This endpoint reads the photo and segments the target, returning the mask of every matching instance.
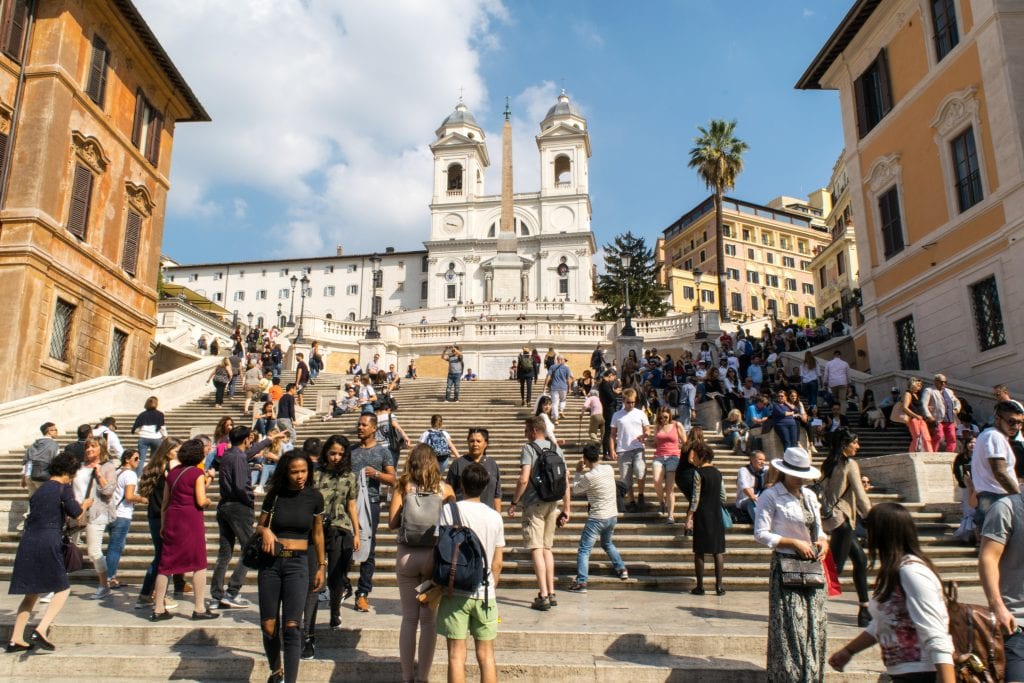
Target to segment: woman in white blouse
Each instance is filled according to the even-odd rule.
[[[953,660],[953,644],[949,632],[949,620],[940,579],[933,564],[922,554],[914,522],[909,512],[900,504],[885,502],[873,507],[864,522],[868,532],[867,542],[872,564],[878,559],[880,565],[869,606],[872,618],[868,628],[829,658],[829,665],[841,672],[854,655],[878,643],[887,672],[893,682],[920,682],[953,683],[955,679]]]
[[[549,441],[554,445],[563,445],[565,441],[559,442],[555,433],[554,425],[550,418],[552,410],[552,401],[551,397],[547,395],[542,395],[538,401],[536,406],[535,415],[543,421],[545,429],[544,432],[544,438]]]
[[[769,625],[767,656],[767,680],[771,683],[819,683],[824,680],[826,647],[826,592],[824,587],[788,586],[784,584],[780,558],[784,557],[821,561],[827,547],[827,538],[821,530],[820,507],[816,495],[803,485],[820,477],[820,472],[811,465],[810,455],[799,446],[786,449],[783,458],[772,460],[771,466],[781,474],[780,481],[764,491],[758,498],[754,532],[756,540],[775,551],[771,563]]]

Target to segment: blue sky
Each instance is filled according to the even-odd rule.
[[[738,120],[737,134],[751,146],[734,195],[760,203],[782,194],[799,197],[826,184],[843,143],[837,96],[834,92],[799,92],[793,85],[848,9],[849,2],[742,1],[612,2],[512,2],[456,0],[444,3],[401,0],[385,3],[290,0],[238,2],[137,0],[138,6],[215,121],[209,124],[182,124],[177,127],[163,253],[183,263],[331,254],[340,242],[348,253],[419,248],[428,231],[433,132],[457,101],[460,90],[487,134],[492,163],[487,191],[498,192],[501,114],[506,94],[512,98],[517,192],[538,189],[538,162],[533,138],[543,115],[563,86],[588,119],[593,151],[590,169],[593,229],[599,246],[629,228],[652,242],[665,227],[708,194],[686,163],[696,128],[717,117]]]

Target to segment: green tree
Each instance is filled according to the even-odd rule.
[[[722,322],[727,320],[728,311],[726,287],[727,274],[724,264],[724,238],[722,226],[722,200],[725,191],[733,188],[737,177],[743,168],[743,153],[748,150],[748,145],[734,136],[735,129],[737,122],[713,119],[708,128],[698,127],[700,135],[694,138],[694,146],[690,152],[689,167],[695,169],[708,188],[714,191],[715,219],[715,245],[719,308]]]
[[[629,232],[614,238],[613,243],[604,246],[605,274],[599,276],[596,288],[596,297],[603,305],[594,317],[598,320],[610,321],[622,318],[625,312],[626,302],[625,282],[629,282],[629,301],[634,317],[662,317],[670,310],[666,298],[667,291],[656,285],[660,266],[656,265],[652,248],[648,248],[644,239]],[[631,261],[628,269],[623,266],[622,257],[623,253],[629,253]]]

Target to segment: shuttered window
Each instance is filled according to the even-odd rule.
[[[96,104],[102,108],[104,103],[107,73],[107,67],[109,63],[109,51],[104,40],[97,35],[92,40],[92,50],[86,93]]]
[[[159,154],[160,135],[163,125],[163,117],[145,97],[143,92],[140,88],[137,92],[136,109],[132,135],[132,142],[154,166],[158,164]]]
[[[1,170],[7,161],[9,138],[7,133],[0,133],[0,168]]]
[[[855,100],[857,111],[857,119],[859,136],[863,139],[891,110],[893,106],[889,79],[886,49],[882,49],[875,61],[855,80]]]
[[[0,29],[0,50],[16,62],[21,64],[28,20],[28,0],[9,0],[4,3],[4,7]]]
[[[113,333],[107,374],[113,376],[122,375],[124,370],[124,364],[128,340],[128,333],[114,327]]]
[[[132,276],[136,275],[140,240],[142,225],[142,215],[133,209],[129,209],[127,213],[126,227],[122,257],[122,269]]]
[[[68,231],[80,239],[85,240],[87,232],[93,183],[93,176],[91,171],[85,166],[81,164],[76,164],[74,173],[69,214],[67,226]]]
[[[49,353],[50,357],[59,361],[66,362],[69,356],[71,334],[74,316],[76,309],[75,305],[62,299],[58,298],[56,304],[52,323]]]

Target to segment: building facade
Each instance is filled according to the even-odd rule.
[[[4,345],[0,401],[15,399],[106,374],[146,376],[156,321],[156,287],[173,137],[177,122],[210,120],[205,111],[130,1],[4,0],[0,17],[0,193],[0,299],[6,324],[20,333],[17,343]]]
[[[817,253],[811,261],[811,269],[816,281],[816,306],[820,316],[827,318],[838,316],[850,325],[859,324],[858,302],[859,298],[859,264],[857,260],[855,231],[850,193],[843,152],[836,163],[827,189],[829,210],[824,221],[832,241]]]
[[[1024,64],[1020,47],[1024,42],[1024,19],[1019,2],[1008,0],[857,0],[801,78],[797,88],[839,90],[846,151],[844,161],[849,180],[865,320],[854,335],[858,350],[867,353],[873,371],[904,369],[944,373],[982,383],[1008,382],[1019,388],[1024,316],[1019,315],[1022,284],[1019,265],[1024,257]]]
[[[485,193],[484,174],[491,161],[482,129],[462,101],[442,123],[431,146],[434,157],[434,190],[431,205],[431,228],[423,250],[397,251],[389,247],[376,254],[344,255],[340,246],[335,256],[212,264],[166,264],[165,281],[183,285],[232,312],[239,322],[266,325],[283,324],[298,317],[301,309],[310,317],[352,321],[369,319],[373,311],[384,315],[419,309],[432,323],[464,313],[464,306],[492,301],[592,303],[595,242],[590,227],[589,173],[590,142],[584,118],[563,92],[544,118],[536,138],[542,172],[540,191],[510,194],[512,240],[503,243],[516,274],[513,291],[496,291],[495,284],[503,195]],[[309,281],[304,301],[290,279],[306,274]],[[509,185],[511,181],[510,144],[503,155]],[[379,258],[377,285],[374,289],[374,258]]]
[[[774,314],[782,320],[817,317],[814,281],[810,266],[815,250],[826,246],[829,240],[820,217],[821,210],[791,198],[787,204],[802,203],[805,210],[781,206],[781,197],[776,208],[727,197],[723,201],[723,229],[725,237],[725,268],[727,275],[728,310],[732,319],[749,319]],[[656,251],[661,270],[661,284],[672,292],[673,308],[678,312],[691,312],[698,303],[703,310],[717,309],[716,261],[714,228],[715,217],[714,200],[710,197],[665,229]],[[693,281],[693,273],[698,270],[702,273],[699,296]]]

